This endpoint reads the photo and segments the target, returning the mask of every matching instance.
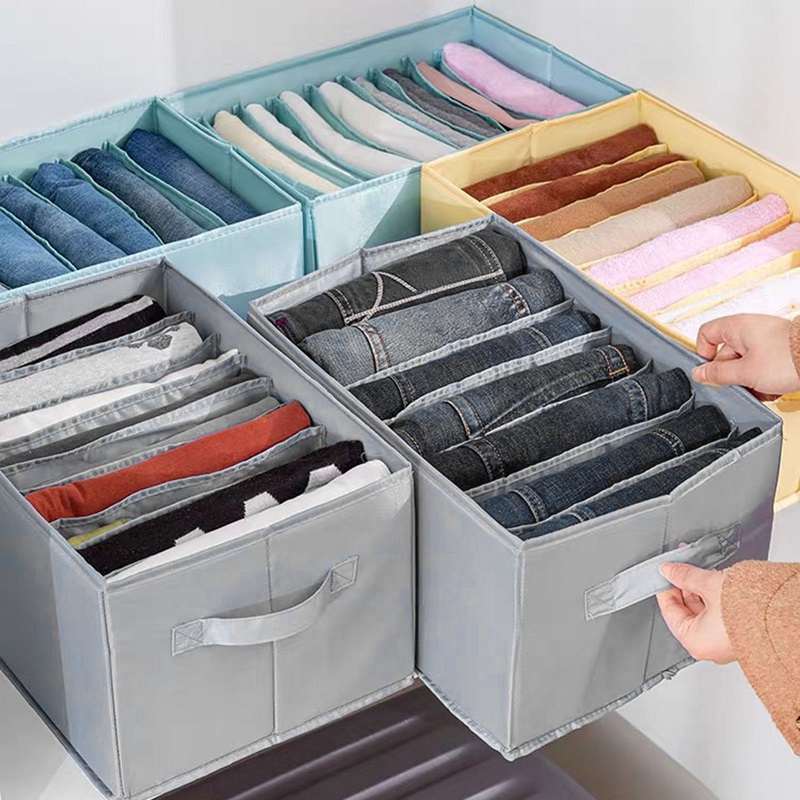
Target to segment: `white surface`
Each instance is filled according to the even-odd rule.
[[[368,0],[237,0],[225,3],[218,0],[138,0],[134,4],[113,0],[83,0],[78,4],[47,0],[0,0],[0,105],[5,110],[0,119],[0,140],[28,133],[131,100],[158,95],[281,60],[348,42],[465,6],[468,0],[405,0],[391,3]]]
[[[530,0],[480,0],[477,5],[547,40],[595,68],[624,83],[646,89],[795,170],[800,170],[800,151],[797,134],[800,123],[797,76],[800,71],[800,49],[796,35],[800,24],[800,4],[786,0],[672,0],[668,4],[633,0]]]

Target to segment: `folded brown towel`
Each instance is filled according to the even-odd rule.
[[[668,164],[684,160],[684,156],[677,154],[662,154],[631,162],[624,162],[561,178],[536,186],[529,190],[493,204],[489,206],[494,212],[513,222],[519,221],[549,213],[582,199],[596,195],[612,186],[632,180]]]
[[[701,183],[705,180],[701,170],[692,162],[682,161],[668,165],[634,180],[614,186],[592,197],[577,201],[555,211],[521,222],[519,227],[541,241],[560,237],[572,231],[586,228],[600,221]]]
[[[605,164],[611,164],[659,142],[652,128],[645,124],[640,124],[607,138],[552,156],[465,187],[464,191],[477,199],[482,200],[509,190],[530,184],[554,180]]]

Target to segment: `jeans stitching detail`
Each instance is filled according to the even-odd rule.
[[[507,282],[500,284],[500,288],[504,291],[511,301],[517,318],[531,315],[531,311],[523,296],[512,286]]]
[[[506,477],[505,464],[499,452],[493,443],[488,438],[482,438],[479,442],[475,442],[465,445],[476,453],[483,462],[490,480],[496,480],[500,478]],[[495,475],[492,466],[480,450],[482,446],[492,451],[499,465],[500,475]],[[478,445],[477,449],[472,445]]]
[[[342,317],[345,324],[347,324],[352,313],[348,298],[336,287],[323,293],[326,295],[335,303]]]
[[[684,443],[680,437],[676,434],[674,432],[659,428],[651,431],[653,435],[665,441],[672,451],[677,455],[682,455],[687,452]]]
[[[484,259],[489,266],[493,267],[493,272],[501,274],[505,274],[500,261],[493,249],[485,242],[473,234],[466,238],[465,241],[469,241],[472,245],[481,251]]]
[[[401,397],[401,401],[405,409],[415,398],[412,384],[400,373],[396,373],[398,374],[389,376],[389,380],[394,383]]]
[[[365,322],[354,325],[353,328],[362,332],[366,339],[372,354],[376,371],[391,365],[391,361],[383,339],[379,331],[373,326]]]
[[[466,418],[453,400],[445,400],[443,404],[450,406],[455,411],[459,418],[464,429],[467,439],[473,438],[472,430]],[[472,407],[463,396],[459,398],[460,399]]]
[[[546,519],[550,516],[548,508],[538,493],[527,486],[523,486],[515,489],[510,493],[516,494],[525,502],[529,509],[535,522],[540,522]]]

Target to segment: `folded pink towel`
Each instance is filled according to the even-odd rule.
[[[652,312],[664,309],[691,295],[730,280],[779,257],[800,249],[800,223],[794,223],[777,233],[764,239],[759,240],[723,257],[693,269],[673,279],[631,296],[630,302],[644,311]]]
[[[420,60],[416,66],[420,73],[430,84],[449,97],[476,111],[480,112],[491,117],[505,127],[512,129],[523,127],[539,120],[529,119],[516,119],[503,109],[482,95],[453,80],[425,62]]]
[[[601,284],[611,287],[647,276],[718,246],[753,233],[788,213],[787,205],[779,195],[771,194],[754,203],[662,234],[634,248],[610,257],[591,266],[586,272]]]
[[[557,92],[540,83],[509,68],[481,49],[460,42],[452,42],[444,45],[442,49],[443,62],[459,78],[491,99],[510,108],[542,117],[551,117],[579,110],[586,107],[576,101]]]

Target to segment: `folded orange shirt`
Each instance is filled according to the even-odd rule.
[[[310,426],[311,420],[301,405],[294,400],[252,420],[200,438],[132,465],[95,477],[34,491],[26,495],[26,499],[48,521],[65,518],[87,516],[100,512],[136,492],[174,480],[218,471],[246,460]]]
[[[464,191],[480,201],[498,194],[528,185],[553,180],[575,174],[605,164],[612,164],[658,143],[657,135],[649,125],[639,124],[614,135],[587,145],[552,156],[465,187]]]
[[[632,180],[668,164],[684,160],[683,156],[676,154],[662,154],[641,159],[637,161],[615,164],[586,173],[573,175],[544,183],[529,190],[492,204],[490,208],[496,213],[511,221],[516,222],[552,212],[576,201],[593,196],[615,185]]]

